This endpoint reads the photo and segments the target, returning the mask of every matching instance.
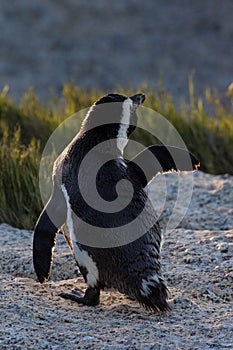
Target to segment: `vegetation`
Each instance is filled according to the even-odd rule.
[[[78,111],[91,105],[103,93],[97,90],[89,91],[79,88],[72,83],[64,85],[62,97],[57,99],[52,92],[50,102],[41,102],[35,94],[32,88],[23,96],[18,106],[8,97],[4,88],[0,96],[0,137],[1,141],[0,156],[0,222],[6,222],[17,227],[32,228],[42,208],[38,182],[38,171],[42,152],[45,144],[51,133],[64,119]],[[228,173],[233,174],[233,112],[232,108],[233,100],[233,87],[229,88],[222,100],[216,91],[206,90],[203,98],[195,99],[193,83],[191,78],[189,87],[190,95],[190,103],[181,100],[179,106],[175,105],[172,96],[163,90],[161,85],[156,92],[151,86],[142,86],[138,91],[145,91],[147,98],[144,105],[156,110],[168,119],[178,131],[189,149],[201,162],[201,170],[214,174]],[[152,143],[151,137],[143,133],[136,133],[135,139],[148,145]],[[125,91],[119,88],[118,91],[126,94],[135,93],[135,91]]]

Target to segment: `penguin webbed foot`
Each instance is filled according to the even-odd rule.
[[[99,304],[100,298],[100,289],[96,287],[97,288],[87,288],[87,290],[85,292],[84,297],[81,290],[77,289],[72,290],[72,293],[61,293],[59,294],[62,298],[74,301],[80,304],[82,304],[88,306],[95,306]]]

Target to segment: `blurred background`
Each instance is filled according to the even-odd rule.
[[[198,0],[194,1],[180,0],[146,0],[142,2],[137,0],[120,0],[116,1],[98,0],[55,0],[14,0],[8,1],[0,0],[0,91],[6,83],[10,88],[9,95],[17,100],[31,84],[35,87],[35,93],[44,98],[49,97],[49,87],[53,87],[55,94],[59,96],[62,90],[63,83],[73,80],[78,86],[90,88],[100,88],[106,92],[115,89],[119,86],[124,88],[140,86],[144,81],[155,86],[161,78],[164,85],[175,97],[188,96],[188,74],[194,71],[195,92],[200,95],[206,86],[217,87],[220,92],[225,90],[233,80],[233,0]]]
[[[12,0],[8,1],[0,0],[0,222],[7,222],[14,226],[28,228],[33,227],[43,207],[39,187],[39,168],[44,147],[51,134],[66,118],[91,105],[103,94],[112,91],[118,91],[128,95],[141,91],[145,92],[146,98],[144,105],[163,115],[176,129],[189,149],[201,163],[201,170],[213,174],[233,174],[233,0],[143,0],[120,0],[116,1],[98,0]],[[131,137],[145,147],[159,142],[149,134],[137,129]],[[150,127],[157,127],[153,117],[145,119]],[[72,131],[78,131],[81,123],[81,118]]]

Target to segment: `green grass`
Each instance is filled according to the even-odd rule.
[[[34,139],[26,146],[22,145],[20,141],[20,129],[16,129],[11,137],[7,132],[3,133],[0,152],[0,170],[1,174],[0,181],[0,218],[1,222],[6,222],[18,227],[31,228],[37,217],[42,207],[38,185],[38,167],[40,159],[40,151],[39,142]]]
[[[55,128],[67,117],[82,109],[90,106],[98,98],[104,93],[96,90],[88,91],[78,87],[73,83],[64,85],[62,96],[58,98],[51,92],[50,102],[39,101],[32,88],[25,94],[17,106],[6,94],[6,89],[0,95],[0,136],[1,140],[0,157],[0,222],[6,222],[16,227],[32,228],[42,208],[38,182],[38,174],[41,155],[44,145]],[[233,90],[228,89],[228,106],[223,103],[215,90],[206,89],[202,99],[195,99],[194,88],[191,78],[189,84],[190,99],[188,103],[183,100],[175,104],[171,95],[163,89],[161,84],[156,92],[154,88],[146,85],[142,86],[138,90],[146,93],[147,97],[144,105],[157,111],[167,118],[178,131],[189,149],[201,161],[201,170],[214,174],[233,173],[233,114],[232,110],[233,98]],[[156,142],[151,136],[142,132],[136,132],[135,139],[147,145]],[[117,90],[128,95],[136,92],[119,88]],[[153,124],[153,120],[148,121]]]

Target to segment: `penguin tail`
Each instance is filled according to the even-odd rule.
[[[152,292],[151,292],[150,296],[146,297],[141,297],[139,301],[139,302],[146,310],[151,311],[155,313],[167,312],[171,311],[171,308],[167,302],[167,292],[165,293],[160,291],[159,292],[157,288],[153,288]]]
[[[168,295],[168,291],[164,281],[161,277],[156,276],[156,283],[155,280],[155,276],[151,276],[153,277],[148,280],[143,280],[142,284],[142,288],[140,290],[140,296],[138,299],[139,302],[146,310],[151,311],[156,313],[167,312],[171,310],[171,308],[167,302]]]

